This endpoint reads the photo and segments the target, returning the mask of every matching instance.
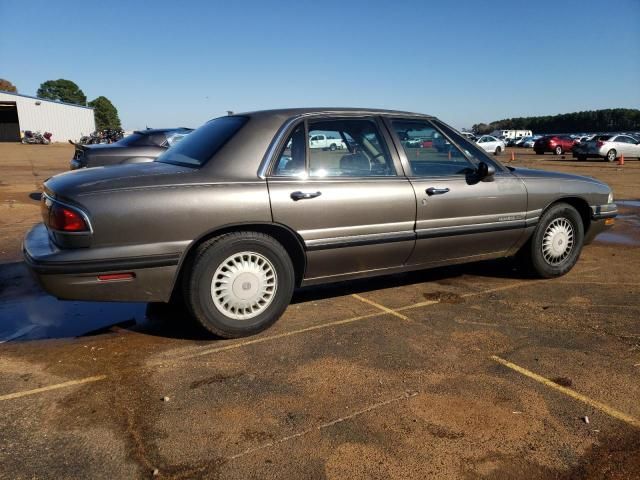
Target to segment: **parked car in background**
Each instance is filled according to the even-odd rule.
[[[589,140],[593,136],[585,135],[581,135],[573,137],[576,143],[577,144],[581,144]]]
[[[500,140],[493,136],[485,135],[480,137],[476,143],[478,146],[487,152],[497,155],[504,151],[506,146],[504,141]]]
[[[477,141],[478,137],[472,133],[470,132],[460,132],[460,135],[470,141]]]
[[[516,137],[511,138],[506,142],[506,146],[513,147],[517,146],[517,143],[524,137],[520,136],[518,136]]]
[[[565,275],[577,262],[583,245],[612,224],[617,212],[610,187],[592,178],[504,166],[433,116],[382,110],[344,109],[287,109],[236,114],[211,120],[149,164],[132,164],[62,173],[45,180],[41,208],[43,221],[28,233],[22,246],[25,261],[46,291],[59,298],[81,300],[163,302],[182,297],[192,315],[208,330],[224,338],[256,334],[274,323],[288,307],[294,288],[459,263],[520,255],[528,260],[534,274],[547,278]],[[343,155],[310,148],[306,131],[338,131],[342,137],[352,138],[357,148],[345,150]],[[448,139],[448,152],[405,147],[401,139],[411,136]]]
[[[536,154],[541,155],[547,152],[551,152],[560,155],[566,152],[572,151],[575,141],[574,139],[567,135],[548,135],[542,137],[535,141],[533,148],[534,148]]]
[[[520,146],[524,148],[533,148],[536,140],[537,140],[542,137],[540,136],[542,135],[535,135],[533,136],[527,137],[521,142]]]
[[[603,158],[610,162],[614,161],[622,155],[629,157],[640,158],[640,141],[630,135],[622,134],[614,134],[610,135],[597,135],[592,139],[575,146],[573,152],[573,156],[579,160],[585,160],[588,158]]]
[[[338,150],[342,150],[346,148],[345,142],[341,139],[336,137],[330,136],[323,134],[314,134],[310,135],[309,142],[309,148],[316,148],[333,151]]]
[[[192,131],[188,128],[171,128],[169,129],[150,129],[138,131],[112,144],[81,145],[76,144],[73,158],[70,164],[70,170],[127,163],[143,163],[152,161]]]

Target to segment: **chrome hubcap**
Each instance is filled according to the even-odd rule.
[[[264,311],[272,303],[277,287],[277,277],[275,269],[270,261],[260,253],[246,251],[231,255],[219,265],[213,277],[211,288],[211,293],[214,304],[225,316],[237,320],[246,320],[255,317]]]
[[[545,261],[551,265],[557,265],[564,261],[570,254],[573,249],[574,243],[574,229],[572,224],[565,218],[556,218],[550,223],[546,229],[543,237],[542,250]]]

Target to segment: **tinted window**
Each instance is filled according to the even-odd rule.
[[[187,131],[179,131],[177,132],[169,133],[168,132],[166,142],[162,145],[170,147],[175,145],[187,135],[190,133]]]
[[[137,145],[137,142],[141,142],[143,139],[144,135],[143,135],[139,133],[134,133],[132,134],[127,136],[117,142],[115,142],[119,145],[129,146],[133,146]]]
[[[211,120],[188,135],[174,146],[158,157],[156,161],[181,165],[196,167],[202,166],[228,141],[237,133],[248,120],[246,117],[228,116]]]
[[[393,127],[399,138],[418,137],[422,139],[421,143],[417,145],[406,141],[401,141],[406,157],[410,164],[413,175],[418,176],[440,176],[465,175],[474,169],[473,165],[468,161],[459,149],[445,138],[429,121],[392,121]]]
[[[312,120],[308,124],[309,137],[318,136],[322,139],[318,142],[309,142],[308,148],[309,154],[309,169],[308,173],[310,177],[361,176],[388,176],[396,174],[390,155],[374,121],[367,119]]]

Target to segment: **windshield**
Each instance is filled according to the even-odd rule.
[[[232,116],[228,116],[211,120],[188,135],[175,145],[170,148],[156,159],[157,162],[168,163],[185,166],[194,167],[201,167],[228,141],[237,133],[248,120],[246,117]]]

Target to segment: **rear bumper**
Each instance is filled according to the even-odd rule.
[[[23,254],[25,262],[38,282],[46,292],[58,298],[70,300],[166,302],[171,296],[180,258],[180,254],[165,254],[112,259],[68,260],[68,251],[59,250],[50,240],[46,228],[43,224],[39,224],[28,233],[23,243]],[[108,273],[132,273],[132,279],[102,281],[97,276]],[[89,249],[76,249],[85,252]]]

